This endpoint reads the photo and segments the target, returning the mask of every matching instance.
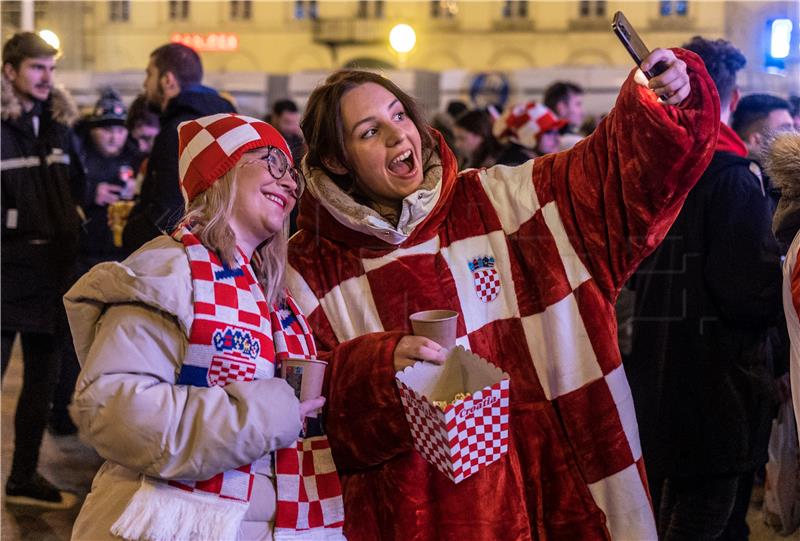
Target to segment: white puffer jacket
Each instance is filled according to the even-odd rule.
[[[81,369],[73,406],[82,436],[107,460],[97,474],[72,531],[73,540],[119,539],[108,532],[140,485],[142,474],[165,479],[204,479],[244,464],[256,463],[256,477],[252,498],[240,530],[240,539],[271,539],[276,497],[268,452],[293,444],[301,428],[298,403],[289,385],[277,378],[206,388],[174,385],[188,344],[187,336],[193,320],[192,287],[188,260],[182,245],[169,237],[163,236],[153,240],[122,263],[104,263],[90,270],[64,297]]]

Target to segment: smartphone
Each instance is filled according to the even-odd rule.
[[[612,24],[612,29],[634,60],[636,65],[640,67],[645,58],[650,54],[650,50],[646,47],[638,34],[630,23],[621,11],[617,11],[614,16]],[[647,71],[642,70],[648,79],[656,76],[665,71],[668,67],[665,62],[661,61]]]

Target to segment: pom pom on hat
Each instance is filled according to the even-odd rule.
[[[244,153],[250,150],[271,146],[280,149],[293,165],[292,155],[286,142],[276,129],[262,120],[238,114],[222,113],[203,117],[181,123],[178,127],[179,143],[179,175],[181,187],[187,202],[191,202],[195,197],[205,191],[236,164]]]
[[[124,126],[127,115],[127,110],[122,100],[117,92],[110,88],[103,90],[103,91],[92,112],[86,120],[89,126],[94,127],[99,127],[117,125]]]
[[[545,105],[531,101],[514,106],[506,110],[495,121],[493,127],[493,133],[498,140],[504,143],[510,141],[529,149],[535,149],[540,134],[553,130],[559,130],[568,124],[567,120],[560,119]]]

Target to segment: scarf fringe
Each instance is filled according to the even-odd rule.
[[[134,495],[123,513],[112,526],[110,532],[127,540],[146,541],[169,541],[191,539],[235,540],[242,520],[248,507],[246,503],[222,499],[184,491],[143,479],[142,485]]]

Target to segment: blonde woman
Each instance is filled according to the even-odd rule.
[[[273,377],[280,361],[289,356],[313,357],[317,352],[304,316],[283,288],[288,217],[304,187],[303,176],[294,168],[288,145],[273,127],[254,118],[220,113],[180,125],[180,181],[187,203],[187,214],[173,235],[155,238],[123,262],[97,265],[68,292],[65,299],[82,371],[76,389],[75,406],[81,433],[105,459],[73,529],[73,539],[274,539],[340,539],[343,516],[337,477],[324,436],[313,438],[318,498],[310,500],[305,492],[297,489],[305,440],[297,441],[306,413],[323,405],[324,397],[299,403],[285,381]]]

